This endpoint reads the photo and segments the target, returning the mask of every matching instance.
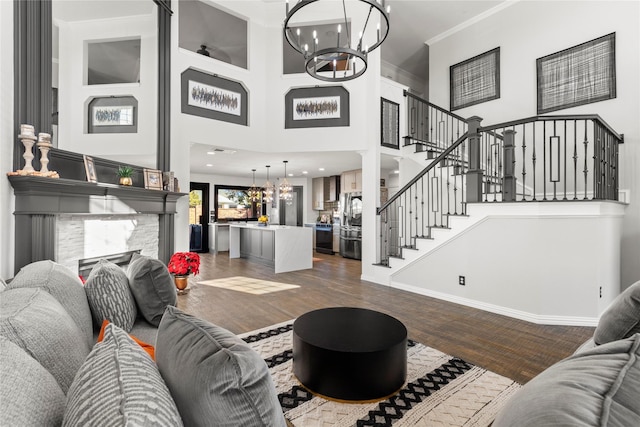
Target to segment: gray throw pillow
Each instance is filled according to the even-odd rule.
[[[0,403],[0,424],[15,426],[57,426],[61,425],[65,404],[65,395],[56,381],[50,373],[34,359],[12,342],[0,336]]]
[[[64,414],[63,426],[101,426],[105,425],[122,426],[181,426],[182,422],[174,402],[154,362],[141,347],[132,340],[125,331],[110,323],[105,329],[103,341],[96,344],[77,374],[67,394],[67,404]]]
[[[636,333],[640,333],[640,280],[629,287],[614,299],[611,305],[605,310],[600,319],[594,334],[594,340],[596,344],[601,345],[613,341],[629,337]]]
[[[227,330],[182,312],[174,307],[167,307],[158,330],[156,346],[156,362],[186,425],[195,426],[286,426],[285,421],[272,378],[263,359],[243,341]]]
[[[137,304],[138,308],[142,315],[148,322],[156,327],[159,325],[165,309],[168,306],[175,306],[177,302],[176,288],[172,277],[167,268],[160,260],[137,254],[134,254],[128,268],[127,273],[129,280],[129,286]]]
[[[76,373],[89,353],[90,349],[84,338],[83,334],[67,312],[55,298],[40,288],[20,288],[3,291],[0,300],[0,335],[6,338],[21,348],[35,359],[41,365],[49,371],[58,383],[62,391],[66,393]]]
[[[88,344],[93,345],[93,330],[89,306],[83,285],[77,275],[62,265],[48,260],[32,263],[22,268],[11,282],[7,285],[7,289],[26,288],[41,288],[53,296],[66,310],[77,325],[83,332]]]
[[[93,268],[85,284],[85,289],[93,317],[97,326],[101,326],[105,319],[129,332],[133,326],[137,313],[136,304],[129,288],[127,275],[121,267],[105,259],[101,259]]]
[[[640,385],[640,333],[629,338],[608,343],[563,360],[548,368],[525,385],[508,401],[496,418],[493,427],[516,426],[520,427],[559,426],[602,426],[617,427],[640,426],[640,401],[638,392]]]

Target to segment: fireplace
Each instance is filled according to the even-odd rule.
[[[15,254],[15,272],[29,263],[41,260],[55,260],[77,272],[79,259],[139,249],[142,254],[157,258],[166,263],[173,252],[174,240],[173,231],[177,200],[188,194],[82,181],[62,178],[56,179],[31,176],[10,176],[9,180],[14,189],[16,233]]]
[[[135,251],[154,258],[158,257],[159,224],[158,215],[152,214],[102,215],[85,215],[59,214],[56,220],[56,237],[55,258],[57,262],[67,267],[72,271],[79,271],[79,261],[86,259]]]

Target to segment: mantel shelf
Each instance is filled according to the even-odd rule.
[[[16,199],[15,214],[48,214],[53,215],[65,213],[104,214],[128,214],[132,213],[175,214],[177,200],[189,194],[157,190],[153,190],[135,187],[58,178],[49,178],[33,176],[9,176],[8,178],[13,188]]]

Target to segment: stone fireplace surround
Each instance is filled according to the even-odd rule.
[[[174,246],[174,218],[177,200],[186,194],[180,193],[66,179],[58,179],[33,176],[10,176],[9,180],[14,189],[16,234],[15,253],[15,273],[24,266],[32,262],[48,259],[68,264],[72,271],[77,271],[77,259],[94,255],[105,255],[131,249],[140,249],[144,255],[154,256],[167,263]],[[95,245],[89,241],[92,237],[103,240]],[[120,237],[112,236],[114,230],[119,230]],[[93,252],[101,250],[100,246],[106,247],[103,253]],[[80,238],[80,227],[83,231]]]

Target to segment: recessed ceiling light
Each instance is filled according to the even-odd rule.
[[[304,170],[306,171],[302,171],[302,174],[308,174],[308,171]]]
[[[393,173],[395,174],[399,174],[399,170],[394,170]]]
[[[324,169],[326,168],[321,167],[317,170],[322,171],[326,170]]]
[[[293,173],[288,173],[289,178],[290,177],[293,177],[294,176]]]
[[[214,155],[217,154],[213,151],[207,151],[207,154],[210,155]]]
[[[206,164],[207,167],[211,167],[214,165],[210,164]]]

